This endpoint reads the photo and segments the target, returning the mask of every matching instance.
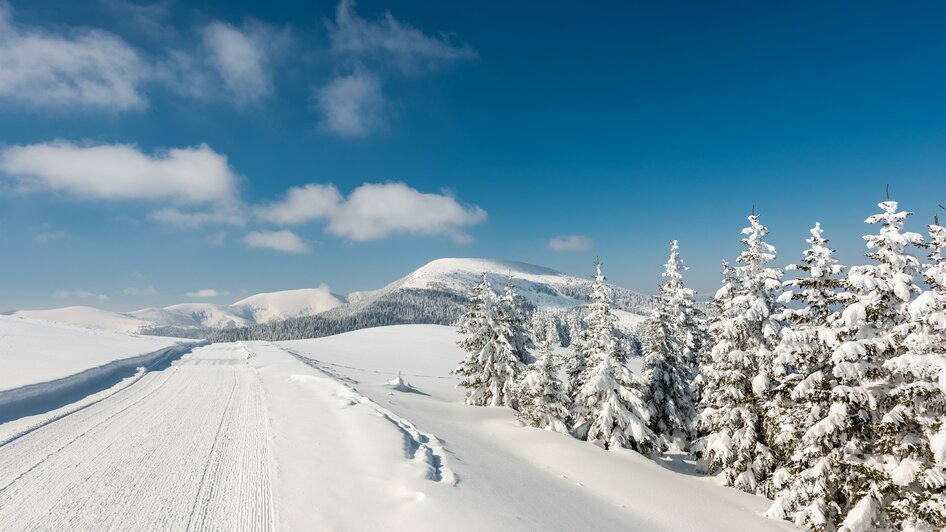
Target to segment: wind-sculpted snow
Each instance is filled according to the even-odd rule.
[[[6,530],[114,530],[185,529],[266,530],[276,528],[276,513],[272,494],[273,460],[270,452],[263,391],[255,370],[247,364],[247,351],[239,344],[202,347],[162,371],[149,372],[129,386],[100,401],[73,412],[0,445],[0,522]]]

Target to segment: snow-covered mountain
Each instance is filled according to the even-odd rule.
[[[336,307],[344,303],[343,298],[332,293],[326,285],[322,284],[317,288],[291,290],[269,293],[256,294],[233,304],[229,307],[237,311],[248,320],[255,323],[266,323],[271,321],[313,315]]]
[[[195,327],[220,328],[242,326],[250,323],[243,313],[233,307],[206,303],[184,303],[161,308],[145,308],[128,314],[148,322],[153,327]]]
[[[90,307],[77,307],[13,312],[15,316],[121,332],[187,337],[203,337],[220,330],[239,330],[239,334],[214,335],[218,338],[279,339],[318,336],[369,327],[402,323],[449,323],[457,316],[471,286],[477,283],[484,271],[495,290],[500,291],[510,274],[518,290],[530,306],[558,314],[573,312],[589,301],[592,279],[568,275],[546,267],[506,260],[467,258],[443,258],[431,262],[380,289],[354,292],[347,297],[336,295],[324,283],[318,287],[257,294],[228,305],[204,303],[186,303],[160,308],[147,308],[125,313],[112,312]],[[640,322],[651,306],[651,297],[612,285],[617,315],[626,329],[631,330]]]
[[[317,288],[291,290],[257,294],[230,305],[221,305],[206,303],[184,303],[161,308],[146,308],[126,313],[113,312],[85,306],[79,306],[42,310],[23,310],[14,312],[11,316],[99,329],[122,333],[156,334],[172,336],[204,336],[214,330],[242,326],[316,314],[336,307],[344,303],[343,299],[333,294],[325,284]]]
[[[349,303],[359,303],[374,300],[397,291],[414,290],[424,290],[449,293],[465,297],[471,287],[477,283],[485,271],[494,290],[501,290],[510,274],[520,294],[533,306],[545,309],[568,309],[587,304],[593,280],[565,274],[549,268],[520,262],[494,259],[459,258],[445,258],[435,260],[378,290],[351,293],[348,297]],[[613,285],[616,307],[632,312],[642,313],[649,309],[651,297]]]
[[[380,289],[349,293],[347,303],[322,313],[291,319],[218,331],[209,337],[214,341],[259,340],[280,340],[321,337],[364,328],[407,323],[450,324],[459,316],[470,288],[477,283],[485,271],[494,290],[501,290],[510,274],[519,292],[529,305],[562,316],[578,313],[590,298],[593,280],[568,275],[548,268],[514,261],[466,258],[446,258],[433,261]],[[623,329],[634,331],[651,307],[652,297],[612,285],[617,315]]]

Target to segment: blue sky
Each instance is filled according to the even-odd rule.
[[[755,204],[784,264],[797,260],[813,223],[819,220],[847,265],[861,261],[865,218],[876,211],[886,182],[903,208],[916,212],[911,229],[922,232],[938,203],[946,203],[946,7],[939,3],[719,3],[439,2],[283,2],[133,3],[120,0],[0,2],[0,310],[87,304],[122,310],[194,300],[230,302],[250,293],[327,284],[338,293],[378,287],[437,257],[469,256],[517,259],[584,276],[599,255],[612,282],[652,293],[671,238],[679,239],[691,286],[712,293],[718,284],[720,259],[735,257],[746,215]]]

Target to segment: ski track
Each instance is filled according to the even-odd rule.
[[[118,392],[0,445],[0,530],[271,530],[277,528],[273,493],[274,461],[271,452],[264,392],[255,370],[247,364],[248,353],[242,344],[219,344],[198,348],[164,371],[149,372]]]

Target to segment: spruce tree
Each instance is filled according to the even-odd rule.
[[[925,266],[923,273],[928,288],[911,303],[908,309],[911,330],[904,340],[905,352],[885,362],[884,366],[891,374],[891,406],[882,420],[888,457],[885,464],[892,483],[886,502],[886,509],[890,523],[903,528],[938,530],[946,528],[946,496],[943,489],[946,484],[946,384],[946,260],[946,229],[939,225],[937,219],[929,228],[930,263]]]
[[[515,406],[515,385],[518,377],[525,365],[523,357],[528,353],[523,350],[522,336],[529,336],[522,330],[516,331],[511,326],[517,321],[510,318],[509,297],[503,302],[491,289],[485,272],[480,282],[470,290],[470,302],[457,324],[459,333],[465,336],[457,344],[468,353],[452,373],[461,377],[458,387],[467,388],[466,403],[475,406]]]
[[[562,339],[559,330],[558,322],[555,316],[550,313],[547,317],[545,328],[545,335],[544,342],[551,348],[562,347]]]
[[[775,500],[767,515],[792,521],[799,526],[815,530],[831,530],[838,517],[837,453],[830,437],[809,429],[828,414],[832,403],[831,392],[834,385],[832,354],[839,344],[835,328],[840,315],[839,307],[849,299],[846,282],[841,277],[844,268],[837,263],[818,223],[806,241],[810,245],[800,265],[789,265],[787,269],[804,273],[797,278],[785,282],[784,301],[794,301],[798,306],[783,311],[782,315],[785,325],[781,332],[781,339],[776,351],[776,361],[785,368],[784,386],[790,389],[790,403],[784,413],[780,430],[772,442],[782,465],[774,476]]]
[[[553,352],[555,346],[552,342],[552,338],[550,334],[540,345],[538,358],[533,364],[529,365],[522,375],[518,388],[519,419],[528,426],[564,433],[568,433],[569,399],[565,389],[565,385],[558,377],[560,366]]]
[[[780,325],[776,318],[780,307],[776,300],[781,287],[781,271],[767,266],[775,257],[775,248],[763,240],[768,231],[754,214],[749,217],[750,226],[742,230],[745,248],[736,261],[740,264],[732,270],[732,289],[725,287],[717,295],[723,298],[721,312],[710,328],[716,343],[711,352],[712,362],[707,370],[702,413],[700,423],[705,435],[695,447],[709,472],[722,473],[726,484],[748,492],[757,492],[768,479],[774,465],[774,456],[766,440],[772,421],[766,408],[772,405],[773,391],[778,387],[772,368]]]
[[[647,425],[653,412],[642,398],[643,384],[640,378],[632,373],[626,366],[627,356],[626,345],[616,329],[616,319],[611,308],[611,294],[602,271],[600,262],[596,262],[596,273],[592,293],[592,299],[585,327],[572,342],[569,361],[570,391],[573,397],[572,416],[575,436],[597,443],[607,449],[615,446],[631,448],[645,454],[653,451],[656,446],[654,435]]]
[[[897,202],[888,200],[879,204],[882,212],[868,218],[865,223],[882,225],[878,234],[864,236],[869,251],[866,255],[874,264],[851,267],[846,278],[854,292],[855,300],[844,309],[837,329],[841,343],[832,354],[833,372],[836,384],[832,390],[832,402],[827,416],[807,430],[804,440],[820,440],[830,451],[824,455],[835,473],[830,479],[838,485],[833,488],[841,527],[850,531],[873,530],[893,525],[885,507],[892,484],[885,462],[901,451],[899,444],[890,437],[897,427],[883,418],[890,404],[890,379],[883,363],[905,351],[904,340],[907,330],[908,306],[920,290],[913,281],[919,266],[917,259],[908,254],[908,249],[923,242],[919,234],[902,231],[903,226],[910,213],[898,211]]]
[[[663,450],[673,444],[680,449],[686,449],[693,435],[692,425],[695,414],[694,404],[690,385],[697,357],[695,350],[701,348],[702,340],[696,311],[692,298],[694,293],[683,285],[682,272],[686,269],[679,258],[677,241],[672,241],[670,257],[662,274],[666,281],[660,288],[655,307],[647,321],[641,345],[644,359],[643,373],[646,386],[645,397],[654,411],[649,426],[657,436]]]
[[[723,277],[721,286],[714,295],[709,304],[710,312],[705,331],[707,337],[700,355],[694,376],[691,382],[691,389],[697,409],[693,423],[696,434],[700,436],[704,435],[702,424],[700,420],[701,411],[704,406],[704,391],[708,377],[712,372],[713,361],[707,347],[712,345],[712,339],[710,332],[717,329],[719,325],[725,318],[725,309],[732,298],[735,283],[729,261],[723,260],[721,270]]]
[[[529,323],[525,300],[517,292],[511,273],[510,273],[501,295],[498,300],[498,307],[501,322],[503,326],[500,332],[511,350],[512,356],[524,363],[528,363],[532,361],[531,351],[536,347],[529,327]]]

